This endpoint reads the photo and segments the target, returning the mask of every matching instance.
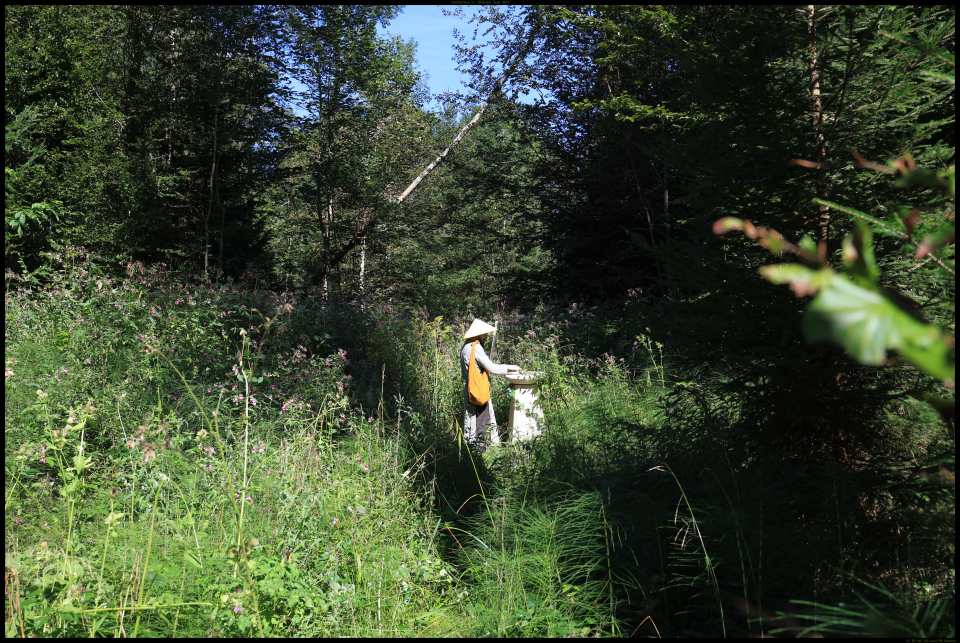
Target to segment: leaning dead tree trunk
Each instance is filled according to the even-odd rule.
[[[513,63],[496,82],[489,96],[468,124],[464,126],[452,142],[429,166],[422,171],[397,199],[397,203],[402,203],[414,190],[437,166],[479,121],[491,101],[502,89],[508,79],[532,49],[539,28],[533,26],[525,44],[518,54]],[[368,232],[379,222],[379,217],[371,217],[363,226],[358,229],[350,240],[334,254],[330,255],[323,277],[327,278],[332,266],[338,265],[361,241],[365,243]]]
[[[504,73],[496,83],[491,93],[470,122],[464,126],[448,147],[422,172],[416,178],[398,198],[398,203],[402,203],[424,178],[431,173],[448,154],[479,121],[489,104],[500,91],[508,78],[531,50],[538,30],[533,27],[525,45],[513,63]]]

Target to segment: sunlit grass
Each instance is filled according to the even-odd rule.
[[[675,422],[663,352],[622,320],[614,333],[595,311],[573,308],[501,318],[497,360],[543,372],[544,434],[529,443],[505,442],[481,455],[455,437],[463,410],[457,356],[465,319],[433,320],[373,306],[363,312],[301,294],[253,292],[238,284],[213,287],[134,266],[124,281],[88,276],[88,266],[65,270],[45,287],[6,294],[5,448],[8,636],[397,636],[685,636],[766,634],[815,627],[853,633],[873,620],[916,635],[952,632],[953,575],[926,545],[874,556],[869,588],[857,563],[886,540],[893,524],[944,529],[952,506],[945,497],[920,510],[882,505],[883,495],[862,496],[857,475],[828,464],[799,466],[772,455],[763,461],[747,461],[729,447],[713,415]],[[498,417],[506,425],[506,385],[494,380]],[[931,419],[916,439],[941,440]],[[577,337],[605,352],[583,353]]]

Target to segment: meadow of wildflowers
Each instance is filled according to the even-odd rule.
[[[324,304],[307,294],[248,290],[243,284],[206,285],[187,275],[172,276],[161,267],[128,266],[124,279],[93,275],[85,252],[49,257],[56,269],[45,284],[9,283],[5,300],[8,569],[16,579],[18,619],[8,635],[208,635],[352,632],[371,623],[392,633],[421,625],[408,614],[431,611],[434,604],[448,602],[452,575],[432,544],[435,534],[398,463],[417,469],[403,445],[385,431],[377,408],[366,408],[356,399],[349,359],[359,331],[370,323],[351,309]],[[375,622],[368,619],[370,599],[380,606]]]
[[[121,279],[99,270],[84,249],[66,248],[51,261],[42,281],[27,276],[8,284],[5,301],[8,568],[16,578],[17,619],[7,626],[11,635],[229,635],[233,633],[281,634],[455,631],[467,592],[455,584],[451,557],[441,557],[444,536],[434,515],[437,494],[460,503],[451,486],[438,491],[438,476],[454,479],[457,472],[439,471],[437,453],[452,449],[455,430],[437,444],[437,417],[445,429],[459,404],[455,341],[468,319],[427,322],[423,314],[401,313],[388,304],[361,309],[344,303],[324,302],[316,293],[257,290],[242,282],[205,283],[193,275],[173,274],[163,265],[128,264]],[[534,318],[501,317],[500,327],[524,330]],[[557,317],[544,330],[571,326],[573,320]],[[529,362],[534,358],[532,344],[515,349]]]
[[[8,625],[10,635],[185,635],[456,632],[469,591],[455,581],[455,557],[441,551],[456,529],[434,516],[440,503],[462,504],[479,480],[447,462],[458,449],[458,465],[466,462],[454,428],[460,405],[456,349],[468,318],[428,321],[423,313],[401,313],[389,304],[365,308],[325,301],[315,293],[257,290],[243,282],[205,283],[195,275],[170,273],[164,265],[127,264],[121,279],[100,269],[83,249],[63,248],[40,280],[27,275],[8,284],[5,300],[8,569],[15,575],[17,620]],[[499,327],[521,341],[501,343],[503,356],[533,365],[547,358],[535,332],[552,334],[546,346],[581,322],[574,305],[567,315],[500,316]]]

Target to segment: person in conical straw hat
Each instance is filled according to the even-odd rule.
[[[510,371],[520,371],[519,366],[496,364],[491,361],[484,350],[483,344],[491,333],[495,333],[496,329],[480,319],[475,319],[464,335],[464,343],[460,351],[462,380],[464,384],[464,401],[465,409],[464,432],[466,439],[474,444],[482,453],[486,449],[488,432],[492,443],[499,443],[499,438],[492,397],[482,404],[477,404],[472,401],[469,389],[469,375],[472,356],[477,368],[481,374],[505,375]]]

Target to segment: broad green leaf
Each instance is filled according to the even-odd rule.
[[[898,311],[893,304],[881,295],[856,285],[842,275],[836,277],[830,287],[822,291],[808,307],[803,320],[803,330],[808,341],[815,342],[825,341],[838,343],[851,353],[861,363],[876,365],[882,364],[886,358],[886,348],[901,344],[900,329],[894,324],[895,315]]]
[[[812,275],[816,271],[800,264],[777,264],[773,265],[764,266],[759,270],[762,276],[772,283],[779,285],[785,284],[797,280],[810,280]]]
[[[836,274],[830,269],[815,270],[799,264],[776,264],[762,267],[760,271],[761,275],[772,283],[780,285],[789,284],[791,288],[798,297],[813,295],[830,284]]]
[[[934,395],[928,392],[913,390],[907,392],[914,398],[925,402],[932,406],[940,415],[946,424],[950,424],[955,415],[956,409],[956,403],[955,399],[942,397]]]
[[[79,474],[91,464],[93,459],[92,457],[85,457],[79,454],[73,457],[73,465],[75,465],[71,468]]]
[[[111,511],[105,519],[105,525],[109,527],[120,520],[127,514],[123,513],[116,513]]]
[[[743,223],[741,219],[730,217],[724,217],[716,221],[713,226],[713,230],[714,234],[721,235],[731,231],[743,229]]]
[[[908,320],[920,327],[916,333],[909,335],[906,342],[897,349],[901,356],[922,370],[941,379],[949,384],[955,381],[955,351],[953,338],[943,333],[937,328],[918,321],[907,315]]]
[[[934,171],[926,168],[921,168],[911,172],[907,173],[895,182],[895,187],[927,187],[936,189],[946,194],[950,194],[951,190],[949,181],[945,178],[937,175]]]
[[[955,234],[955,226],[951,223],[947,223],[931,235],[925,236],[923,240],[916,250],[915,257],[919,259],[941,248],[954,242]]]
[[[809,252],[813,253],[817,253],[817,245],[815,241],[808,235],[804,235],[804,237],[800,240],[798,244],[800,248]]]
[[[847,235],[842,243],[843,259],[847,270],[854,275],[858,282],[868,287],[877,285],[880,275],[880,271],[876,264],[872,241],[872,231],[863,221],[855,221],[855,230],[853,235]]]
[[[887,350],[897,350],[901,356],[928,373],[943,380],[953,380],[955,376],[955,358],[951,340],[935,327],[913,318],[881,294],[857,285],[844,276],[838,274],[810,304],[803,317],[803,332],[808,341],[838,343],[863,364],[877,365],[884,363]]]

